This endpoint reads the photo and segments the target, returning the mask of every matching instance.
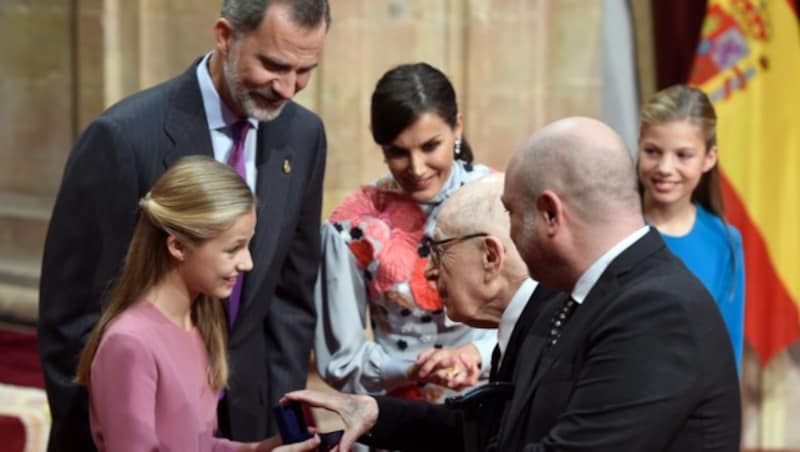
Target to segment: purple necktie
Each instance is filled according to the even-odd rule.
[[[244,153],[246,138],[251,125],[249,121],[244,120],[235,123],[231,126],[233,142],[233,147],[227,162],[246,182],[247,180]],[[229,325],[232,327],[238,313],[242,291],[244,275],[241,272],[237,277],[236,282],[229,298]]]

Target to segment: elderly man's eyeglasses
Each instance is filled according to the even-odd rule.
[[[479,232],[462,236],[443,239],[435,241],[429,238],[424,239],[423,246],[428,250],[428,254],[434,267],[439,267],[441,260],[441,256],[445,249],[445,245],[451,246],[470,239],[489,236],[489,234],[484,232]]]

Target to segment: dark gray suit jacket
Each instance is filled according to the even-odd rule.
[[[39,338],[47,391],[53,417],[49,451],[93,450],[88,421],[87,392],[73,383],[78,357],[89,331],[95,324],[113,278],[117,275],[133,232],[139,200],[172,162],[184,155],[199,154],[214,156],[196,73],[197,61],[181,76],[131,96],[108,109],[85,129],[69,156],[51,220],[45,246],[40,292]],[[284,392],[304,388],[315,321],[312,293],[320,253],[319,236],[321,201],[326,153],[325,133],[319,117],[291,101],[276,120],[259,124],[257,135],[257,226],[251,249],[255,267],[246,275],[241,307],[228,342],[231,373],[227,407],[234,440],[260,440],[275,431],[270,409]],[[284,161],[289,162],[291,172],[284,172]]]
[[[675,452],[710,451],[731,452],[739,450],[741,423],[739,383],[730,340],[716,304],[704,287],[666,247],[656,230],[652,230],[611,262],[583,302],[564,326],[562,335],[555,346],[547,346],[550,320],[562,303],[553,303],[542,312],[520,350],[513,380],[515,391],[502,421],[497,450],[553,451],[558,450],[585,451]]]

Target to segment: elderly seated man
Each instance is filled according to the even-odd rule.
[[[465,185],[446,201],[442,208],[432,241],[428,244],[431,258],[425,276],[435,283],[444,303],[447,314],[451,319],[479,328],[498,328],[498,343],[492,356],[491,382],[510,381],[519,349],[540,309],[558,293],[541,285],[528,277],[528,269],[509,237],[509,218],[500,200],[504,183],[503,174],[493,174]],[[346,450],[357,440],[374,447],[423,451],[464,451],[461,414],[444,406],[387,397],[318,392],[308,390],[289,393],[287,399],[302,401],[336,411],[344,420],[347,428],[340,444],[340,450]],[[470,356],[455,357],[445,351],[434,351],[420,357],[410,372],[412,377],[453,387],[469,386],[479,375],[478,363]],[[497,432],[502,411],[502,405],[491,404],[482,417],[480,437],[482,445]],[[360,435],[370,431],[369,435],[359,439]]]

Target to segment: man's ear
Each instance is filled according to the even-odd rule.
[[[185,244],[172,234],[169,234],[166,240],[166,245],[169,253],[175,260],[179,262],[183,262],[186,256],[186,252],[187,248]]]
[[[214,24],[213,29],[216,48],[219,53],[224,56],[227,55],[231,48],[235,39],[233,25],[225,18],[218,18]]]
[[[546,190],[540,194],[536,201],[536,207],[537,213],[541,218],[544,230],[550,235],[554,234],[560,225],[563,219],[563,205],[559,197],[552,190]]]
[[[482,264],[484,272],[484,281],[487,282],[495,278],[500,274],[505,258],[505,251],[503,243],[496,237],[491,235],[484,238],[482,242]]]

